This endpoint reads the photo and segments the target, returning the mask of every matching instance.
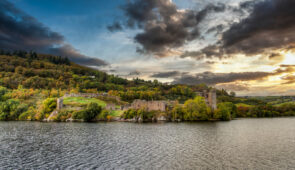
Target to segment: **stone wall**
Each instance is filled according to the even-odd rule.
[[[107,104],[105,109],[110,110],[116,110],[116,105],[112,103],[109,103]]]
[[[166,111],[167,105],[168,107],[168,102],[166,101],[152,101],[138,100],[134,100],[132,104],[131,103],[130,108],[134,109],[138,109],[145,108],[149,111],[164,111],[162,112]]]
[[[63,97],[63,98],[70,97],[80,97],[91,98],[102,97],[106,97],[114,99],[118,101],[120,101],[120,97],[116,96],[112,96],[107,93],[73,93],[69,94],[65,94]]]

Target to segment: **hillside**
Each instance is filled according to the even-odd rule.
[[[87,92],[108,92],[114,95],[120,96],[122,100],[129,101],[136,99],[154,100],[161,99],[168,99],[185,101],[186,99],[194,97],[194,91],[201,91],[210,89],[205,85],[188,86],[182,85],[180,86],[163,84],[156,81],[146,81],[138,79],[130,80],[124,79],[113,75],[109,75],[101,71],[79,65],[69,61],[68,59],[56,56],[37,54],[33,52],[29,53],[21,51],[14,52],[13,54],[0,51],[0,62],[1,66],[0,71],[0,86],[6,87],[9,89],[16,89],[20,87],[27,89],[43,89],[50,90],[54,89],[62,91]]]
[[[199,96],[197,92],[209,91],[213,88],[204,84],[192,85],[172,85],[160,83],[156,80],[152,81],[146,81],[139,79],[128,80],[90,68],[76,64],[63,57],[18,51],[11,53],[0,51],[0,120],[43,120],[50,116],[58,121],[64,121],[71,118],[88,121],[95,120],[110,120],[117,116],[126,119],[130,119],[153,120],[156,118],[163,117],[168,120],[194,121],[199,120],[230,120],[236,117],[262,117],[291,116],[295,115],[295,105],[291,102],[291,98],[260,97],[256,98],[235,97],[235,93],[231,92],[230,94],[225,90],[220,90],[216,89],[218,109],[213,111],[206,103],[205,99]],[[177,101],[164,112],[149,112],[143,108],[138,110],[130,109],[126,111],[120,110],[121,106],[131,104],[135,99],[151,101],[159,100],[170,101]],[[63,110],[56,112],[57,99],[67,93],[102,93],[119,97],[121,101],[114,101],[110,98],[65,98],[64,105],[66,106]],[[116,110],[106,110],[108,104],[115,105]]]

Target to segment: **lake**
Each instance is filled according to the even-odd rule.
[[[228,122],[175,123],[140,124],[119,122],[107,123],[51,123],[29,122],[0,122],[0,169],[170,169],[268,169],[295,169],[295,118],[275,118],[273,119],[241,119]]]

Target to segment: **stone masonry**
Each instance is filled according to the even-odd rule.
[[[131,103],[131,108],[136,109],[146,108],[149,111],[162,111],[162,112],[166,111],[167,105],[168,107],[168,102],[166,101],[154,101],[138,100],[134,100],[132,104]]]
[[[204,97],[207,105],[208,106],[213,110],[216,110],[217,108],[217,98],[216,91],[217,90],[213,89],[208,92],[205,90],[202,92],[197,92],[196,91],[197,95]]]

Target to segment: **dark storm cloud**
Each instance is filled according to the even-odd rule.
[[[203,83],[211,85],[213,85],[221,83],[228,83],[238,81],[242,81],[259,80],[270,76],[279,75],[283,73],[290,73],[295,72],[295,66],[291,65],[282,65],[282,66],[273,72],[243,72],[233,73],[235,72],[229,73],[218,73],[206,72],[193,75],[184,75],[179,78],[175,78],[175,79],[172,84],[190,84],[190,85]]]
[[[222,41],[223,47],[226,53],[230,54],[239,53],[250,54],[248,55],[262,53],[270,49],[279,49],[284,48],[291,44],[295,43],[295,0],[265,0],[254,4],[251,14],[248,17],[242,20],[238,23],[233,24],[228,31],[224,32],[222,37]]]
[[[107,26],[107,29],[112,32],[116,31],[121,30],[123,29],[120,23],[119,22],[115,22],[111,25]]]
[[[171,71],[169,72],[161,72],[153,74],[151,77],[156,78],[169,78],[173,77],[172,78],[183,75],[188,74],[186,73],[185,73],[177,71]]]
[[[225,56],[222,55],[222,49],[218,47],[220,46],[214,45],[210,45],[198,51],[187,51],[185,52],[180,56],[181,58],[190,57],[194,58],[198,60],[205,58],[209,58],[218,57],[220,58]]]
[[[40,53],[47,53],[56,55],[67,56],[70,60],[84,65],[95,66],[105,65],[106,63],[99,59],[91,58],[87,56],[81,54],[70,45],[66,44],[63,36],[56,32],[51,31],[48,27],[46,27],[41,23],[34,18],[26,14],[22,11],[14,7],[14,5],[9,2],[5,0],[1,0],[0,3],[0,48],[7,50],[33,50]]]
[[[280,58],[283,57],[279,54],[277,53],[271,53],[268,58],[271,60],[276,58]]]
[[[208,29],[206,33],[208,34],[209,33],[216,32],[216,34],[218,34],[222,32],[225,28],[224,29],[224,25],[220,24],[218,25]]]
[[[200,36],[200,32],[198,26],[205,18],[209,13],[214,12],[220,12],[224,11],[226,7],[222,4],[208,5],[203,9],[199,11],[189,10],[177,10],[176,5],[172,1],[166,0],[133,0],[127,2],[122,8],[127,19],[121,22],[128,28],[139,28],[143,30],[143,32],[137,34],[134,38],[135,42],[139,43],[143,47],[137,51],[147,53],[154,53],[160,55],[173,48],[181,47],[183,45],[187,42],[194,40]]]
[[[173,83],[174,84],[191,84],[189,85],[197,84],[206,83],[204,84],[214,85],[220,83],[226,83],[233,82],[238,80],[245,81],[254,80],[263,78],[270,75],[268,74],[270,73],[262,72],[252,72],[232,73],[221,73],[203,72],[205,73],[201,73],[194,75],[185,75],[180,78],[176,78]]]
[[[138,76],[142,74],[138,71],[136,70],[131,72],[130,71],[129,76]]]

